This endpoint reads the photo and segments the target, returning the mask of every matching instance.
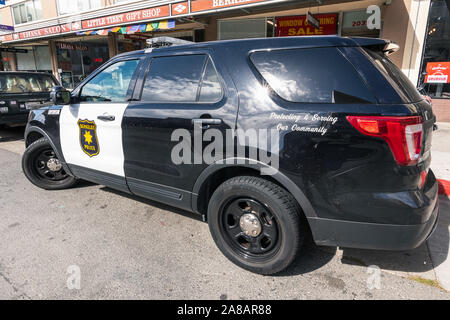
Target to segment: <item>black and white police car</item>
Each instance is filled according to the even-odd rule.
[[[57,86],[52,93],[54,105],[31,111],[25,135],[26,151],[23,156],[23,171],[31,182],[42,188],[51,190],[69,188],[79,179],[84,179],[135,195],[155,200],[199,214],[208,222],[212,236],[220,250],[237,265],[257,273],[268,274],[279,272],[289,266],[299,252],[306,235],[311,234],[316,244],[377,249],[408,249],[417,247],[430,235],[437,220],[438,212],[437,182],[430,168],[431,139],[435,118],[430,105],[387,56],[397,48],[393,43],[379,39],[318,36],[257,39],[166,45],[171,39],[155,40],[153,48],[117,55],[92,74],[70,93]],[[275,133],[277,138],[270,146],[240,141],[236,135],[239,130],[261,132]],[[214,139],[213,161],[203,161],[202,156],[210,150]],[[180,139],[174,139],[175,130],[181,130],[186,138],[180,148]]]

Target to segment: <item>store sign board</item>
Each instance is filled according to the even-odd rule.
[[[141,10],[108,16],[92,19],[82,21],[82,28],[87,29],[119,24],[138,21],[158,18],[170,16],[170,8],[168,4],[163,6],[155,7]]]
[[[14,31],[14,26],[12,26],[0,24],[0,30],[3,31]]]
[[[63,42],[57,42],[56,45],[59,49],[66,50],[71,50],[84,51],[88,51],[88,47],[85,45],[78,44],[74,44]]]
[[[124,37],[125,39],[132,40],[136,40],[145,41],[150,38],[152,37],[150,36],[135,34],[125,34]]]
[[[183,2],[177,3],[171,5],[171,12],[173,16],[185,14],[188,14],[189,12],[189,5],[188,1]]]
[[[230,9],[249,4],[268,3],[280,0],[192,0],[188,1],[184,0],[170,5],[169,4],[145,9],[127,12],[103,17],[84,20],[61,25],[56,25],[52,27],[31,30],[18,33],[13,33],[4,35],[0,35],[0,42],[5,42],[30,39],[40,37],[89,29],[94,29],[113,25],[128,24],[134,22],[163,18],[191,13],[202,12],[207,10],[226,9]]]
[[[3,42],[8,41],[12,41],[13,39],[12,34],[6,34],[8,35],[4,35],[0,36],[0,41]]]
[[[450,83],[450,62],[428,62],[427,65],[426,70],[427,74],[425,80],[426,83]]]
[[[343,20],[342,27],[345,30],[357,30],[355,31],[367,29],[367,20],[371,14],[366,12],[365,10],[360,10],[362,11],[354,11],[344,12],[343,16]]]
[[[255,3],[264,2],[269,1],[267,0],[192,0],[191,3],[191,12],[196,12],[209,10],[218,9],[237,6]]]
[[[64,25],[59,25],[51,27],[44,28],[33,30],[21,32],[13,35],[13,39],[15,40],[22,39],[26,39],[45,36],[63,33],[72,31],[71,30],[71,28],[70,24],[62,24]]]
[[[315,14],[314,17],[320,22],[320,27],[316,28],[312,25],[308,23],[306,15],[298,16],[280,17],[276,19],[277,21],[276,33],[278,37],[289,36],[298,36],[321,35],[331,35],[337,33],[337,20],[338,16],[337,13],[333,13],[329,14]]]
[[[71,30],[74,31],[82,30],[81,29],[81,21],[74,21],[76,22],[72,22],[71,26]]]

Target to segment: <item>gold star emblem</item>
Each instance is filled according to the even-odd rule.
[[[92,136],[89,131],[86,131],[84,135],[85,141],[90,145],[91,142],[92,144]]]

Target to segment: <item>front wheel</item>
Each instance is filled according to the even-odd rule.
[[[211,197],[208,207],[208,224],[215,243],[226,257],[239,266],[250,271],[261,274],[273,274],[281,271],[288,267],[295,258],[303,242],[305,233],[301,219],[298,205],[292,195],[279,186],[262,178],[249,176],[240,176],[228,180],[218,187]]]
[[[75,178],[66,173],[60,161],[57,157],[55,153],[47,139],[41,138],[28,146],[23,155],[22,160],[22,168],[25,175],[33,184],[41,188],[49,190],[58,190],[72,187],[77,181]]]

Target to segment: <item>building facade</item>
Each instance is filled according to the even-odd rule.
[[[401,49],[391,56],[393,60],[411,80],[427,94],[431,95],[439,121],[450,121],[450,90],[448,72],[450,65],[450,35],[449,0],[323,0],[319,1],[299,0],[140,0],[8,0],[5,6],[0,6],[0,24],[15,26],[14,32],[0,32],[1,50],[0,70],[31,70],[52,72],[67,88],[72,88],[105,61],[118,53],[144,48],[146,38],[166,35],[199,42],[215,40],[259,37],[331,35],[377,37],[389,39],[399,44]],[[316,28],[307,22],[306,16],[309,11],[320,21],[320,27]]]

